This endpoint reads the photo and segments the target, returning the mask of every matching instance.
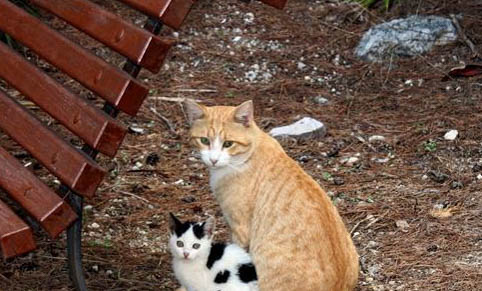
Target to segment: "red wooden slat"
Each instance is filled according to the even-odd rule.
[[[112,157],[114,156],[122,141],[126,132],[126,128],[122,126],[112,118],[83,99],[76,96],[68,90],[24,59],[23,57],[9,49],[6,45],[0,42],[0,58],[3,62],[0,66],[0,77],[12,85],[73,132],[83,139],[87,144],[101,152]]]
[[[32,0],[33,3],[55,14],[79,29],[125,56],[134,62],[146,68],[152,72],[157,73],[168,51],[174,42],[161,39],[138,27],[103,9],[99,6],[88,1],[82,0]]]
[[[13,157],[4,149],[0,146],[0,182],[0,186],[9,193],[11,197],[15,200],[32,216],[38,221],[51,237],[55,237],[68,227],[77,217],[76,213],[70,208],[70,206]]]
[[[0,129],[2,129],[28,151],[48,169],[53,173],[64,183],[79,194],[90,197],[94,194],[96,189],[102,180],[105,173],[91,158],[74,148],[49,129],[44,126],[40,121],[2,91],[0,91]]]
[[[175,29],[179,29],[182,24],[189,13],[192,6],[195,1],[191,0],[145,0],[141,1],[137,0],[119,0],[122,2],[146,14],[159,19],[165,24]]]
[[[287,0],[261,0],[261,2],[262,2],[269,5],[279,9],[283,9],[285,6],[287,2]]]
[[[121,110],[131,115],[135,115],[147,95],[148,90],[136,80],[118,68],[114,67],[67,39],[57,32],[54,31],[37,19],[8,1],[0,1],[0,29],[28,47],[57,67],[62,70],[88,88]]]
[[[35,249],[36,248],[31,229],[19,218],[12,212],[6,204],[0,201],[0,245],[2,252],[4,258],[9,258],[26,253]]]

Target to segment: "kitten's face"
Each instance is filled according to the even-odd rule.
[[[253,130],[254,125],[253,118],[253,107],[251,101],[246,102],[237,107],[221,106],[208,107],[200,105],[192,101],[185,101],[186,109],[191,125],[191,142],[199,151],[202,160],[208,167],[216,169],[226,167],[236,168],[244,163],[249,157],[252,151],[254,135]]]
[[[202,223],[182,222],[178,220],[175,216],[171,214],[170,221],[171,236],[169,242],[169,247],[173,256],[177,259],[180,259],[188,261],[192,261],[201,258],[207,257],[211,246],[213,229],[214,229],[214,221],[211,217],[208,221]]]

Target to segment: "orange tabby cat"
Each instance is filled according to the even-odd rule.
[[[236,107],[222,106],[206,107],[188,99],[184,104],[191,126],[191,142],[199,149],[202,160],[210,169],[210,184],[214,194],[232,231],[234,241],[250,251],[257,271],[260,291],[337,291],[352,290],[357,283],[358,275],[358,255],[351,239],[336,209],[329,198],[319,185],[293,160],[284,151],[277,141],[257,127],[253,119],[253,103],[248,101]]]

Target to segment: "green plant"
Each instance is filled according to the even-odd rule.
[[[393,2],[393,0],[352,0],[359,3],[365,7],[368,8],[372,7],[372,6],[378,2],[383,1],[385,9],[388,10],[392,4]]]
[[[423,146],[425,151],[429,152],[433,152],[437,150],[437,145],[436,141],[431,140],[427,140],[429,141],[424,142]]]

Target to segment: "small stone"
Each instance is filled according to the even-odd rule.
[[[304,138],[310,136],[320,136],[325,135],[326,129],[323,123],[315,119],[309,117],[305,117],[300,120],[290,125],[279,127],[273,128],[269,133],[274,137],[285,137],[287,136]]]
[[[370,241],[368,242],[366,247],[369,249],[371,249],[376,248],[379,244],[376,242],[374,241]]]
[[[451,184],[451,188],[454,189],[458,189],[463,188],[463,183],[459,181],[453,181]]]
[[[107,276],[109,276],[113,275],[113,271],[111,270],[107,270],[106,273]]]
[[[137,170],[141,169],[143,165],[141,162],[137,161],[132,168],[132,170],[136,171]]]
[[[458,131],[456,130],[452,130],[448,131],[444,136],[444,139],[447,140],[452,141],[456,139],[458,135]]]
[[[249,12],[245,14],[244,18],[244,22],[248,24],[253,23],[254,19],[254,14],[250,12]]]
[[[233,38],[232,42],[236,42],[235,43],[240,41],[242,38],[241,36],[237,36]]]
[[[343,185],[345,182],[343,178],[339,177],[334,177],[333,179],[333,183],[336,185]]]
[[[86,205],[85,207],[84,205],[84,209],[87,213],[88,212],[93,210],[93,206],[91,205]]]
[[[326,98],[321,96],[317,96],[313,98],[313,102],[317,104],[322,105],[326,104],[330,101]]]
[[[402,230],[400,231],[406,232],[408,231],[409,225],[406,220],[397,220],[396,222],[396,226]]]
[[[145,130],[145,129],[139,127],[131,126],[128,128],[131,133],[140,134],[144,134]]]
[[[347,158],[343,158],[341,161],[341,163],[346,165],[348,166],[352,166],[356,164],[359,160],[359,158],[357,157],[349,157]]]
[[[430,179],[438,183],[442,183],[446,181],[449,177],[448,175],[439,171],[432,170],[427,173]]]
[[[97,229],[101,226],[99,224],[94,222],[94,223],[91,224],[90,227],[91,228]]]
[[[385,141],[385,137],[380,135],[372,135],[374,136],[370,136],[368,140],[371,144],[371,142],[380,141]]]
[[[478,180],[482,180],[482,174],[478,174],[477,177]]]
[[[93,264],[92,269],[94,272],[98,272],[99,270],[99,266],[98,265],[94,265]]]
[[[303,70],[306,66],[307,65],[302,62],[298,62],[297,66],[298,70]]]

